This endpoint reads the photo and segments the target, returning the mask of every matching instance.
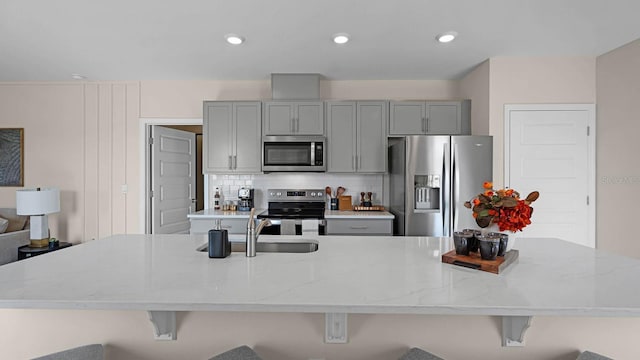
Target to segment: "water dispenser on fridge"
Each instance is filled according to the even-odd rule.
[[[439,210],[440,204],[440,175],[434,174],[427,175],[415,175],[414,188],[415,194],[414,198],[415,202],[414,209],[421,210]]]

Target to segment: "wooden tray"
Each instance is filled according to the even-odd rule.
[[[362,206],[354,206],[353,209],[355,211],[383,211],[385,210],[384,206],[372,206],[368,207]]]
[[[511,250],[506,253],[504,257],[497,257],[496,260],[482,260],[479,253],[470,253],[468,256],[464,255],[457,255],[454,249],[448,252],[442,255],[442,262],[445,263],[461,266],[497,274],[504,270],[518,258],[519,254],[518,250]]]

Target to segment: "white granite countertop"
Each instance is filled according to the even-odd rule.
[[[452,246],[449,238],[329,236],[317,237],[319,248],[317,252],[297,254],[259,253],[255,258],[246,258],[243,253],[234,253],[226,259],[209,259],[206,252],[195,252],[196,247],[205,242],[206,235],[119,235],[86,243],[0,267],[0,308],[111,309],[184,311],[194,310],[227,311],[386,313],[497,315],[640,316],[640,293],[635,286],[640,275],[640,260],[614,255],[555,239],[517,239],[514,247],[520,250],[520,259],[499,275],[441,263],[440,256]]]
[[[222,218],[231,219],[235,218],[240,219],[248,219],[251,211],[228,211],[209,209],[204,209],[187,215],[189,219],[211,219]],[[254,214],[258,214],[264,211],[266,209],[256,209]]]
[[[394,219],[394,215],[387,211],[361,211],[339,210],[325,210],[325,218],[328,219],[390,219]]]
[[[329,210],[325,210],[325,218],[330,219],[360,219],[364,218],[379,219],[393,219],[394,215],[386,211],[351,211]],[[248,211],[226,211],[209,209],[205,209],[188,215],[188,218],[193,219],[206,219],[225,218],[229,219],[234,218],[248,219],[250,212]],[[264,211],[266,209],[256,209],[255,215]]]

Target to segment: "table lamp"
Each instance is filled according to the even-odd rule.
[[[16,213],[19,215],[30,215],[30,247],[47,247],[49,241],[48,214],[54,213],[60,211],[60,200],[59,189],[53,188],[39,188],[35,189],[31,189],[17,190],[16,195]]]

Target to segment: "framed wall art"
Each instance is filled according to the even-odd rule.
[[[15,186],[19,187],[24,186],[24,128],[0,128],[0,186]]]

